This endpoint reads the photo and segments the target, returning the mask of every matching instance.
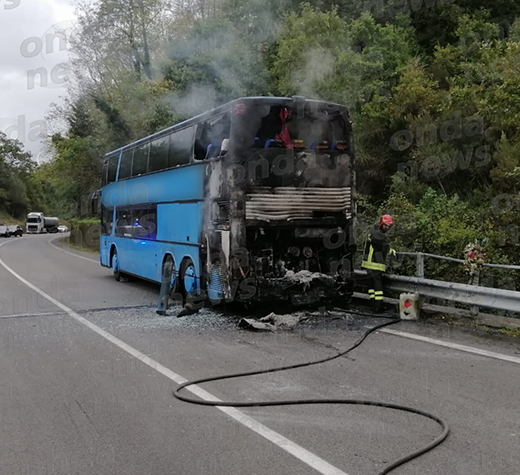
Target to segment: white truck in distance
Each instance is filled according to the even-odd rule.
[[[59,219],[55,217],[45,217],[43,213],[39,212],[32,212],[27,215],[26,222],[26,233],[29,234],[54,233],[58,232],[59,223]]]

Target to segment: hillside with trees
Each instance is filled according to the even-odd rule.
[[[52,136],[53,160],[37,168],[14,144],[0,137],[0,189],[0,211],[20,216],[31,206],[70,216],[80,214],[85,197],[98,188],[101,157],[110,150],[237,97],[252,95],[292,96],[296,94],[349,105],[353,115],[357,153],[360,223],[370,223],[380,211],[393,213],[397,222],[393,235],[397,248],[460,257],[466,244],[479,240],[485,247],[488,260],[497,263],[518,263],[520,212],[520,5],[517,0],[317,0],[304,3],[290,0],[99,0],[78,3],[78,25],[71,38],[75,78],[65,107],[52,110],[50,120],[66,121],[69,132]]]

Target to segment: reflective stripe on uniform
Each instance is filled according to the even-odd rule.
[[[387,265],[378,263],[366,261],[362,261],[362,267],[365,268],[369,269],[374,270],[385,272],[386,270],[386,266]]]
[[[374,296],[375,300],[383,300],[384,296],[383,298],[383,291],[375,291]]]
[[[370,289],[368,290],[369,296],[370,299],[374,299],[376,293],[374,289]]]
[[[372,262],[372,260],[374,249],[372,245],[370,245],[369,249],[368,262]]]

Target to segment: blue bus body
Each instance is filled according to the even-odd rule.
[[[298,298],[301,302],[322,301],[330,295],[349,295],[350,287],[346,278],[352,262],[355,177],[353,172],[354,158],[350,121],[347,110],[342,106],[297,98],[242,98],[107,154],[103,170],[103,181],[100,193],[103,232],[100,241],[100,264],[112,269],[117,279],[127,274],[160,283],[166,260],[173,261],[174,274],[170,289],[184,301],[191,295],[202,296],[213,303],[236,300],[264,300]],[[314,282],[323,284],[318,292],[310,297],[309,289]]]
[[[196,275],[201,276],[200,267],[199,250],[202,244],[201,240],[203,220],[203,175],[205,171],[205,164],[197,164],[112,183],[102,190],[102,204],[113,213],[113,222],[117,223],[116,212],[122,209],[139,209],[144,205],[156,209],[156,232],[151,235],[134,236],[131,232],[117,232],[117,226],[113,226],[110,235],[103,235],[101,239],[100,259],[103,266],[111,267],[111,256],[115,251],[119,256],[119,267],[120,271],[156,282],[161,282],[162,266],[165,256],[172,255],[174,262],[180,263],[186,258],[190,258],[195,266]]]

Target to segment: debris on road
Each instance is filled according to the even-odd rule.
[[[177,318],[183,317],[185,316],[192,315],[199,312],[200,308],[196,307],[192,304],[188,302],[184,306],[181,311],[177,314]]]
[[[245,329],[253,331],[276,331],[276,327],[274,325],[267,323],[263,323],[257,320],[245,318],[242,318],[239,322],[239,328]]]
[[[296,327],[300,320],[300,316],[296,315],[278,315],[273,312],[259,320],[243,318],[239,321],[239,327],[245,329],[256,331],[268,331],[287,330],[291,330]]]
[[[300,271],[296,273],[290,270],[285,274],[284,279],[289,281],[292,283],[299,283],[303,284],[305,291],[309,288],[311,283],[315,280],[330,281],[334,280],[329,276],[321,273],[316,272],[312,272],[305,270]]]

